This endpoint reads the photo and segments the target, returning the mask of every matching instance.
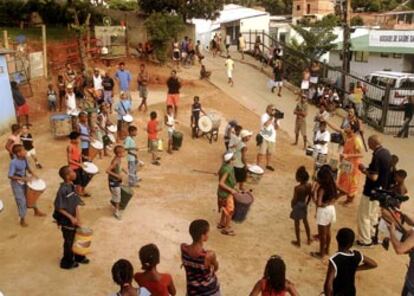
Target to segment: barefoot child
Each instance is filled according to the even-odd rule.
[[[26,195],[27,183],[32,179],[36,179],[37,177],[31,169],[26,158],[26,152],[24,148],[21,144],[17,144],[12,147],[12,152],[15,157],[11,160],[9,168],[8,176],[11,182],[11,186],[16,202],[20,219],[20,225],[23,227],[27,227],[28,225],[25,220],[25,217],[27,212]],[[33,208],[35,216],[42,217],[46,215],[40,211],[35,204]],[[29,172],[30,177],[26,176]]]
[[[57,94],[53,87],[53,84],[49,84],[48,86],[47,95],[48,105],[49,111],[54,112],[58,111],[57,110]]]
[[[200,101],[200,98],[197,96],[195,96],[193,102],[192,107],[191,120],[192,134],[192,138],[198,138],[199,134],[199,128],[198,121],[199,123],[200,113],[201,113],[205,115],[206,114],[202,108]]]
[[[138,154],[137,156],[138,149],[136,143],[134,139],[137,135],[137,127],[135,126],[129,126],[128,131],[129,135],[125,138],[124,143],[124,147],[127,153],[128,169],[128,185],[131,187],[139,187],[138,184],[137,168],[138,164]]]
[[[22,132],[20,136],[20,140],[21,140],[23,146],[27,153],[27,157],[31,157],[34,161],[37,168],[41,170],[42,167],[38,160],[36,156],[36,151],[35,151],[33,138],[29,131],[29,126],[25,125],[22,128]]]
[[[160,158],[157,154],[158,150],[158,133],[161,129],[158,124],[157,117],[157,113],[153,110],[150,114],[150,120],[147,125],[149,151],[152,155],[152,164],[155,165],[160,166],[160,161],[159,163]]]
[[[108,175],[108,179],[109,187],[112,197],[110,202],[114,207],[114,212],[113,214],[116,219],[120,220],[122,215],[120,211],[119,206],[121,199],[121,186],[123,178],[122,173],[128,174],[122,167],[122,160],[125,155],[125,150],[123,146],[117,145],[114,149],[114,156],[109,167],[106,171]]]
[[[165,125],[167,126],[168,140],[168,148],[167,152],[170,154],[172,154],[173,146],[173,134],[175,130],[175,122],[173,106],[169,105],[167,107],[167,112],[165,116]]]
[[[300,222],[302,219],[306,231],[307,239],[307,243],[310,244],[311,242],[310,229],[307,217],[307,208],[311,198],[312,185],[309,182],[309,175],[304,166],[302,166],[297,169],[296,174],[296,181],[300,183],[294,188],[294,194],[293,198],[291,202],[292,212],[291,210],[290,218],[294,220],[295,231],[296,237],[296,241],[292,241],[292,244],[298,247],[302,246],[301,245],[300,232]]]
[[[85,192],[85,188],[89,182],[90,178],[86,175],[82,168],[82,158],[81,149],[79,148],[80,138],[80,134],[77,132],[72,132],[69,136],[70,142],[67,148],[67,157],[68,165],[74,170],[76,174],[76,178],[74,181],[76,192],[81,196],[86,196],[84,197],[91,196]],[[84,205],[84,203],[81,199],[80,205]]]
[[[228,79],[228,84],[229,84],[233,87],[234,84],[233,79],[233,75],[232,75],[234,68],[234,61],[232,60],[230,55],[228,55],[226,61],[225,60],[226,71]]]
[[[20,135],[21,132],[21,128],[19,124],[13,124],[11,127],[11,134],[8,138],[5,147],[6,149],[9,153],[11,159],[13,159],[14,155],[12,150],[14,145],[19,144],[21,144]]]
[[[139,258],[141,262],[142,268],[145,272],[139,272],[134,275],[134,278],[140,287],[143,287],[150,291],[151,295],[158,296],[176,296],[176,291],[171,275],[167,273],[161,273],[157,271],[157,266],[160,262],[160,253],[158,247],[154,244],[149,244],[142,247],[139,251]]]
[[[69,166],[62,166],[59,171],[59,175],[63,181],[60,185],[54,203],[55,211],[53,215],[61,229],[64,241],[64,245],[63,256],[60,262],[60,267],[63,269],[70,269],[78,267],[79,263],[84,264],[88,264],[90,260],[83,256],[74,254],[72,250],[77,227],[81,226],[79,206],[82,202],[79,196],[76,192],[74,182],[76,180],[77,176],[74,170]]]

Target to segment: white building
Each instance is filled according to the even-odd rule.
[[[363,77],[374,71],[380,71],[409,72],[414,73],[414,30],[377,30],[367,30],[361,35],[361,30],[357,30],[351,36],[351,58],[350,69],[353,74]],[[331,51],[329,55],[329,65],[342,67],[342,37],[337,43],[338,45],[336,49]]]
[[[270,14],[266,12],[233,4],[228,5],[225,5],[222,11],[220,11],[220,15],[217,19],[213,21],[201,19],[194,19],[193,22],[196,27],[196,36],[197,40],[200,40],[203,46],[207,47],[216,32],[220,32],[224,41],[226,35],[230,36],[232,45],[237,45],[237,40],[240,32],[258,31],[259,32],[269,33]]]

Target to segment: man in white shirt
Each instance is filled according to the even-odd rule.
[[[102,90],[103,90],[102,79],[102,77],[98,68],[95,68],[94,70],[93,79],[93,83],[94,89],[95,91]]]
[[[274,117],[275,109],[274,105],[271,104],[267,106],[266,111],[261,117],[261,126],[260,135],[263,141],[259,145],[259,150],[257,158],[257,165],[260,166],[263,161],[263,159],[266,155],[266,169],[271,170],[269,171],[274,171],[274,168],[270,164],[272,154],[274,153],[276,140],[276,131],[279,127],[279,121]]]
[[[228,77],[228,82],[233,88],[234,83],[232,78],[232,74],[234,67],[234,61],[232,60],[230,55],[228,55],[225,63],[227,75]]]
[[[331,139],[330,133],[326,128],[327,125],[325,121],[321,121],[320,124],[319,129],[316,133],[314,141],[314,147],[316,154],[316,160],[315,158],[316,164],[315,162],[316,167],[319,167],[325,163],[322,162],[325,162],[327,158],[328,153],[328,149],[329,143]]]

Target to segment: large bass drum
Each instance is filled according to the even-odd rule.
[[[218,130],[220,126],[221,122],[221,120],[219,116],[215,113],[211,112],[206,115],[202,116],[199,120],[198,125],[199,125],[199,129],[204,133],[208,133],[213,131],[214,130]]]

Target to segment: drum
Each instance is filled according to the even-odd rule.
[[[305,156],[313,156],[313,151],[315,150],[311,147],[307,147],[306,150],[305,154],[307,155]]]
[[[109,140],[110,138],[111,143],[115,144],[116,142],[115,136],[112,134],[108,134]]]
[[[93,232],[91,228],[87,227],[79,227],[81,228],[77,228],[72,249],[73,252],[78,255],[84,256],[91,252],[91,245]]]
[[[98,167],[93,163],[91,162],[83,162],[83,166],[82,169],[89,175],[96,175],[99,171]]]
[[[131,123],[133,122],[133,118],[132,115],[128,114],[127,114],[122,117],[123,121],[127,123]]]
[[[207,133],[208,133],[214,130],[218,130],[220,126],[221,122],[221,120],[219,116],[215,113],[213,113],[211,112],[206,115],[202,116],[199,120],[198,125],[199,123],[199,128],[202,132]]]
[[[130,187],[126,186],[121,186],[121,200],[119,206],[120,210],[125,210],[125,209],[127,206],[134,193],[133,194],[133,190]]]
[[[55,137],[59,137],[68,136],[72,131],[72,122],[71,117],[70,115],[62,114],[55,114],[57,115],[52,115],[50,118],[51,128],[52,132]]]
[[[111,133],[116,133],[117,131],[117,126],[115,125],[111,125],[107,127],[108,131]]]
[[[244,221],[245,220],[250,209],[250,207],[254,200],[254,198],[251,192],[247,192],[243,193],[238,193],[234,195],[235,210],[233,215],[232,220],[239,223]]]
[[[319,151],[318,149],[314,149],[313,152],[313,157],[315,160],[315,165],[318,167],[320,167],[327,163],[327,155],[325,154],[319,153]]]
[[[94,140],[96,141],[91,142],[89,149],[89,158],[91,161],[96,157],[99,152],[103,150],[103,143],[100,141]]]
[[[182,145],[183,138],[183,134],[182,133],[178,131],[174,131],[172,137],[172,144],[173,148],[178,150]]]
[[[27,183],[27,187],[26,198],[27,208],[33,208],[36,204],[37,201],[42,193],[45,191],[46,187],[46,183],[41,179],[36,179]]]
[[[249,182],[251,184],[259,184],[260,181],[264,173],[264,171],[260,166],[256,165],[248,165],[247,178],[247,182]]]

